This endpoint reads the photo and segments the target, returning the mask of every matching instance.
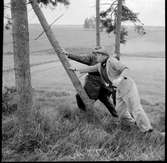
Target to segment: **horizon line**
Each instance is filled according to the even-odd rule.
[[[55,25],[58,26],[56,25],[60,26],[58,25],[63,26],[83,26],[83,24],[57,24],[53,25],[54,27]],[[165,25],[145,25],[143,26],[148,26],[161,27],[165,27]],[[29,25],[37,25],[41,23],[39,23],[29,23]],[[135,26],[133,25],[123,25],[126,26]]]

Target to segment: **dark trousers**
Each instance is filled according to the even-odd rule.
[[[93,100],[98,100],[98,99],[105,105],[108,110],[114,117],[118,117],[117,113],[115,109],[116,101],[116,92],[112,92],[112,93],[107,89],[103,87],[101,87],[99,93],[98,98]],[[80,94],[76,94],[76,98],[78,107],[81,109],[85,111],[86,109],[84,104],[82,100],[79,95]],[[110,98],[110,96],[112,96],[113,102],[112,101]],[[88,93],[89,98],[92,99],[89,95]]]

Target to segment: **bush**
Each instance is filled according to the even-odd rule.
[[[17,94],[16,89],[15,87],[7,88],[6,86],[3,90],[2,95],[2,114],[7,116],[8,115],[14,113],[17,109]]]

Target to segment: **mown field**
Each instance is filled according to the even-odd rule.
[[[31,56],[30,57],[32,80],[32,84],[34,92],[35,107],[34,112],[35,117],[34,122],[36,125],[35,133],[32,134],[29,139],[20,142],[18,141],[17,124],[15,123],[17,107],[16,101],[17,97],[15,91],[3,94],[6,102],[3,106],[2,137],[2,160],[5,161],[101,161],[107,160],[118,161],[165,160],[165,142],[164,137],[160,136],[158,131],[151,135],[141,133],[136,126],[122,125],[119,120],[112,117],[104,106],[98,100],[95,104],[95,109],[93,113],[87,113],[80,111],[77,107],[74,95],[75,91],[69,79],[62,66],[58,61],[44,34],[39,40],[30,41]],[[141,102],[152,124],[156,130],[164,132],[165,127],[165,45],[164,28],[155,28],[147,27],[147,35],[140,37],[130,28],[129,39],[125,45],[121,45],[121,51],[122,55],[121,60],[130,67],[131,75],[135,80],[138,86],[141,97]],[[90,52],[95,46],[95,31],[91,30],[85,30],[81,28],[71,27],[66,28],[58,27],[54,27],[55,34],[63,47],[67,50],[79,55]],[[14,86],[13,55],[4,55],[13,51],[11,45],[6,43],[10,43],[9,31],[5,35],[4,39],[3,70],[3,86],[9,87]],[[112,52],[114,45],[113,35],[109,36],[104,33],[102,35],[102,45]],[[34,25],[30,27],[30,40],[38,36],[42,29]],[[73,62],[70,63],[79,66],[84,66]],[[84,76],[79,79],[83,82]]]

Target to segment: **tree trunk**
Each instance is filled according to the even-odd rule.
[[[49,26],[41,10],[38,5],[36,0],[32,0],[31,3],[32,7],[38,18],[49,40],[54,49],[58,56],[67,73],[71,80],[76,90],[79,94],[85,104],[88,110],[88,108],[91,108],[92,110],[93,105],[92,107],[92,102],[94,101],[90,100],[87,94],[83,88],[82,87],[81,83],[75,73],[71,70],[69,70],[70,64],[67,59],[65,55],[63,54],[63,50],[60,46],[58,41],[57,41],[53,32]]]
[[[115,52],[117,55],[118,60],[120,60],[120,37],[121,23],[122,8],[122,0],[118,0],[118,6],[116,18],[116,29],[115,44]]]
[[[13,45],[14,57],[14,61],[15,79],[15,83],[18,94],[18,109],[17,113],[18,123],[20,126],[21,131],[23,135],[24,135],[29,132],[30,127],[29,127],[31,119],[32,103],[33,105],[32,98],[32,94],[31,77],[30,73],[29,52],[29,39],[28,24],[27,13],[26,0],[11,0],[11,13],[13,22],[12,25]]]
[[[100,32],[99,28],[100,22],[100,14],[99,13],[100,7],[99,3],[100,5],[100,0],[96,0],[96,46],[99,47],[100,47]]]

